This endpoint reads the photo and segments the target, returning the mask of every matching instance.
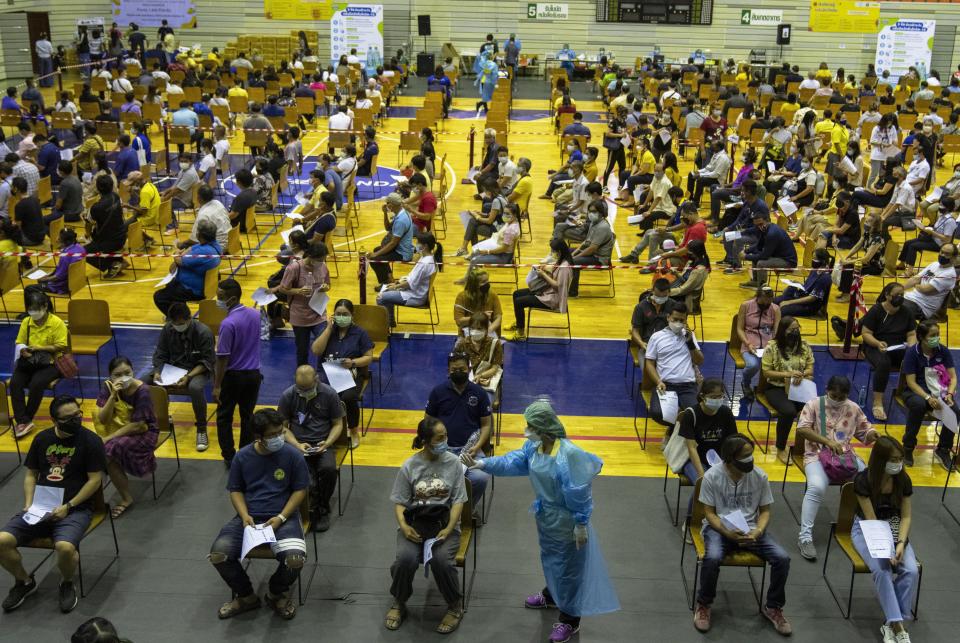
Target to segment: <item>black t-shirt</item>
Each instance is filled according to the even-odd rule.
[[[29,242],[29,246],[41,243],[44,239],[46,235],[46,230],[43,224],[42,212],[40,204],[36,196],[24,197],[16,203],[14,214],[16,220],[19,224],[25,243]]]
[[[851,241],[851,243],[855,243],[860,240],[862,234],[861,223],[857,207],[848,206],[846,211],[842,219],[842,224],[849,225],[843,236]]]
[[[246,214],[247,209],[254,206],[257,200],[257,192],[252,188],[246,188],[241,191],[234,199],[229,210],[240,215],[231,221],[234,228],[242,222]]]
[[[893,505],[891,494],[881,494],[878,504],[873,505],[874,512],[877,520],[888,520],[893,517],[900,515],[900,508]],[[855,493],[859,496],[868,498],[872,495],[867,470],[863,470],[856,474],[853,481]],[[904,475],[905,483],[902,494],[904,498],[912,495],[912,482],[907,474]],[[857,514],[862,518],[863,514],[858,505]]]
[[[126,229],[124,225],[122,214],[122,203],[115,192],[105,196],[101,196],[100,200],[90,208],[90,215],[96,224],[96,228],[92,235],[93,239],[99,246],[98,251],[111,251],[121,249],[126,241]]]
[[[648,295],[634,307],[631,322],[632,327],[638,330],[644,342],[648,342],[653,333],[667,327],[667,317],[678,304],[674,300],[669,299],[660,306],[659,313]]]
[[[704,469],[708,467],[706,455],[709,450],[713,449],[719,454],[721,442],[727,436],[738,432],[737,426],[731,410],[728,406],[723,406],[712,416],[705,413],[697,403],[691,408],[695,415],[695,420],[689,409],[682,410],[679,434],[686,439],[691,439],[697,441],[697,451]]]
[[[64,503],[72,499],[88,481],[88,473],[104,471],[106,467],[106,457],[102,439],[96,433],[84,428],[71,438],[59,438],[52,427],[38,433],[33,440],[25,460],[26,467],[33,471],[38,471],[37,485],[64,488]],[[89,508],[89,500],[77,506],[81,508]]]
[[[880,302],[872,306],[862,320],[862,326],[870,329],[877,340],[885,342],[889,345],[901,344],[906,342],[908,333],[916,329],[916,322],[906,307],[902,306],[894,313],[888,314]]]

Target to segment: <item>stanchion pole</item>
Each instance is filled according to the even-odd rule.
[[[57,74],[59,91],[62,92],[63,90],[63,75],[62,71],[58,70],[57,69]]]
[[[859,348],[852,346],[852,339],[854,332],[855,316],[859,293],[858,291],[862,276],[862,266],[860,262],[854,263],[852,281],[847,314],[845,331],[842,346],[831,347],[830,351],[833,357],[838,360],[858,360]],[[831,332],[829,317],[827,320],[827,333]]]
[[[168,174],[170,171],[170,160],[169,143],[167,125],[162,122],[158,124],[162,130],[164,140],[164,144],[165,164]]]
[[[358,271],[359,300],[361,304],[367,304],[367,297],[366,278],[368,267],[368,263],[365,250],[361,248],[357,255],[359,256]]]

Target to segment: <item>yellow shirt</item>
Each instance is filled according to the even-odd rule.
[[[819,135],[826,132],[832,132],[835,128],[835,123],[831,120],[822,120],[817,122],[815,126],[815,133]]]
[[[749,79],[747,73],[743,71],[741,71],[736,75],[735,80],[740,81],[750,80]]]
[[[672,168],[666,168],[664,171],[666,177],[670,180],[671,184],[675,187],[681,187],[681,178],[679,172],[678,172]]]
[[[66,325],[63,320],[50,312],[42,326],[38,326],[29,315],[23,319],[16,340],[16,344],[44,346],[53,346],[57,347],[56,357],[64,353],[68,345],[68,333]]]
[[[511,201],[518,204],[521,212],[527,211],[529,206],[529,202],[531,198],[533,189],[533,179],[528,175],[520,178],[514,187],[510,197]]]
[[[823,79],[832,80],[833,76],[829,69],[818,69],[815,74],[815,78],[819,79]]]
[[[784,120],[784,122],[788,124],[792,123],[794,115],[800,108],[799,103],[784,103],[781,107],[780,115]]]
[[[20,252],[21,248],[16,242],[10,239],[4,239],[0,241],[0,253],[13,252]],[[18,258],[12,257],[5,258],[0,258],[0,261],[3,261],[11,259],[16,262]]]
[[[832,129],[831,140],[831,151],[835,154],[842,156],[846,153],[847,145],[849,141],[849,130],[845,127],[841,125],[837,125]]]
[[[656,162],[655,158],[650,150],[645,150],[642,154],[638,160],[638,167],[647,166],[646,171],[652,173]]]
[[[563,97],[561,96],[554,101],[554,111],[558,110],[562,105]],[[570,105],[576,109],[576,104],[573,98],[571,96],[570,101]]]
[[[94,155],[98,152],[107,150],[105,144],[100,136],[95,134],[86,138],[76,152],[77,164],[80,169],[86,171],[90,171],[94,166]]]
[[[239,86],[234,86],[228,90],[228,97],[241,97],[248,98],[248,93],[243,87]]]
[[[154,184],[147,182],[140,188],[139,199],[139,206],[147,211],[138,218],[141,223],[144,227],[151,227],[157,225],[161,200],[158,190]]]
[[[598,174],[598,170],[595,159],[594,161],[584,164],[583,172],[587,179],[587,180],[591,182],[595,181]]]

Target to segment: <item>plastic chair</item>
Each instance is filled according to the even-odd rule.
[[[366,331],[374,343],[373,354],[373,360],[378,364],[378,389],[381,395],[392,379],[393,373],[393,350],[389,352],[390,377],[384,382],[383,375],[383,356],[391,347],[391,333],[386,309],[381,306],[374,305],[354,304],[353,321]]]
[[[11,438],[15,423],[12,415],[10,409],[6,382],[0,381],[0,427],[4,427],[0,432],[0,437],[7,433],[11,433]],[[16,451],[17,463],[0,479],[0,483],[4,482],[12,476],[18,469],[23,461],[22,454],[19,445],[19,440],[13,439]]]
[[[93,356],[96,360],[97,365],[98,381],[101,377],[99,358],[99,350],[112,340],[115,348],[115,355],[119,355],[118,345],[116,337],[111,326],[109,304],[106,300],[75,300],[71,299],[68,303],[68,329],[71,341],[71,351],[76,356]]]
[[[151,473],[152,491],[154,501],[158,499],[181,470],[178,444],[175,429],[175,424],[169,411],[169,402],[168,391],[162,386],[150,386],[149,391],[151,400],[157,420],[159,436],[154,451],[158,449],[168,440],[172,440],[175,449],[176,469],[174,473],[161,488],[159,492],[157,491],[156,470]]]
[[[427,310],[429,317],[428,321],[408,321],[403,323],[408,326],[429,326],[431,331],[431,336],[435,337],[436,333],[436,326],[441,322],[440,313],[435,290],[435,280],[439,271],[435,270],[429,280],[429,286],[427,298],[425,303],[419,306],[396,306],[394,309],[394,318],[397,325],[401,324],[399,310]]]
[[[676,526],[679,524],[681,488],[694,486],[688,477],[682,473],[676,474],[677,486],[675,505],[671,507],[671,502],[667,495],[667,489],[668,479],[670,472],[670,466],[665,466],[663,490],[664,499],[673,525]]]
[[[460,544],[455,559],[455,566],[463,570],[461,581],[461,592],[463,599],[463,610],[467,610],[470,592],[472,588],[477,566],[477,549],[473,539],[475,526],[473,520],[474,500],[471,482],[464,478],[468,499],[461,512],[460,536]],[[472,569],[468,585],[467,576],[467,562],[468,554],[471,550],[472,544]]]
[[[725,372],[728,356],[731,360],[734,367],[733,379],[731,385],[731,397],[736,381],[736,371],[745,369],[745,362],[741,353],[742,342],[738,332],[738,314],[735,314],[731,321],[731,325],[730,336],[727,342],[727,349],[724,355],[724,360],[720,378],[725,379]]]

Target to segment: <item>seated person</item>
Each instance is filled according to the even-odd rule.
[[[437,538],[429,565],[436,583],[449,609],[436,629],[441,633],[448,633],[457,628],[463,615],[463,598],[460,591],[455,559],[459,549],[461,513],[468,500],[461,461],[448,447],[449,438],[447,430],[441,421],[429,417],[423,419],[418,426],[412,448],[420,450],[405,461],[397,475],[390,497],[395,506],[394,513],[399,526],[396,538],[397,546],[397,557],[391,568],[392,584],[389,592],[395,599],[385,618],[385,628],[396,631],[405,619],[407,610],[406,605],[412,594],[414,580],[423,561],[423,541],[428,538]],[[446,522],[439,530],[424,527],[433,521],[424,520],[426,511],[432,511],[434,507],[442,507]],[[474,486],[474,503],[480,498]]]
[[[664,246],[665,241],[669,240],[673,245],[665,251],[676,251],[676,240],[673,233],[681,230],[686,231],[687,226],[684,220],[684,211],[696,211],[696,207],[692,202],[684,201],[682,189],[674,187],[669,194],[671,201],[672,213],[665,227],[656,227],[651,224],[645,231],[637,233],[642,238],[629,253],[620,257],[621,263],[639,263],[642,253],[647,250],[649,260],[662,255],[661,250]],[[640,228],[644,229],[645,220],[640,222]],[[704,226],[704,235],[706,230]]]
[[[911,313],[904,305],[904,289],[901,284],[894,282],[884,286],[876,302],[861,320],[861,350],[873,369],[872,377],[873,397],[872,407],[873,416],[876,421],[886,421],[887,417],[884,408],[884,393],[890,382],[889,374],[892,368],[900,369],[905,353],[917,343],[916,323]],[[901,346],[895,350],[888,350],[896,346]]]
[[[616,236],[607,220],[608,211],[606,202],[599,200],[595,200],[588,206],[588,215],[589,225],[586,237],[582,244],[572,253],[573,265],[584,266],[604,266],[610,268],[611,255],[616,241]],[[568,297],[577,297],[582,269],[576,269],[573,273]]]
[[[50,538],[53,542],[57,566],[61,576],[59,587],[59,609],[66,614],[78,605],[78,594],[72,582],[79,562],[78,547],[93,517],[90,499],[101,490],[103,472],[106,466],[106,457],[103,443],[97,434],[84,427],[81,407],[72,396],[58,395],[50,402],[50,412],[54,425],[38,433],[32,441],[24,462],[25,470],[23,508],[32,506],[37,487],[63,489],[63,503],[52,512],[52,519],[28,523],[24,519],[25,511],[19,512],[0,529],[0,555],[4,561],[4,569],[14,577],[15,583],[3,602],[3,612],[10,612],[20,607],[29,595],[38,590],[37,580],[24,568],[18,547],[39,538]]]
[[[745,364],[742,374],[742,399],[750,401],[754,398],[753,380],[761,368],[761,358],[768,342],[773,338],[781,318],[781,310],[778,304],[774,303],[774,290],[768,285],[763,285],[757,289],[754,297],[745,301],[740,305],[737,315],[737,331],[741,344],[741,353]]]
[[[680,273],[671,284],[670,297],[676,301],[685,303],[689,312],[698,310],[708,276],[711,270],[710,261],[703,241],[694,238],[686,246],[686,261]],[[676,274],[679,269],[670,267],[670,271]]]
[[[417,250],[420,257],[410,273],[396,281],[383,285],[376,299],[377,305],[384,306],[387,310],[389,322],[392,328],[396,326],[394,311],[395,306],[404,306],[419,307],[429,303],[431,277],[436,272],[442,269],[442,246],[436,242],[434,235],[428,232],[421,232],[416,234]]]
[[[326,532],[330,525],[330,499],[335,488],[337,479],[336,444],[342,434],[342,422],[345,412],[336,391],[328,384],[319,381],[316,370],[311,365],[303,365],[296,369],[294,385],[287,388],[280,395],[277,410],[289,428],[284,433],[286,442],[301,452],[308,467],[310,478],[310,515],[317,531]]]
[[[120,496],[120,500],[110,506],[113,519],[119,518],[134,502],[127,476],[145,477],[156,470],[156,459],[154,452],[157,444],[158,428],[156,416],[148,385],[136,378],[129,357],[117,356],[109,362],[109,377],[101,388],[96,403],[98,410],[94,418],[94,425],[103,440],[107,458],[107,471]]]
[[[187,371],[178,381],[167,387],[170,394],[184,394],[190,397],[196,425],[196,451],[201,452],[207,450],[209,443],[207,432],[207,404],[205,388],[213,373],[215,364],[214,337],[210,328],[192,317],[189,307],[183,302],[174,302],[168,307],[166,322],[162,328],[152,358],[152,368],[140,378],[147,384],[156,385],[166,364]]]
[[[491,335],[489,330],[490,322],[489,317],[483,312],[473,314],[470,318],[470,323],[466,330],[468,335],[459,337],[453,348],[453,352],[468,355],[471,372],[471,379],[490,393],[495,394],[499,385],[503,367],[503,347],[499,339],[495,334]]]
[[[881,226],[879,214],[871,210],[862,220],[863,234],[859,241],[840,259],[843,266],[840,279],[838,301],[845,302],[849,300],[849,296],[853,282],[853,267],[856,262],[861,262],[861,275],[880,275],[884,272],[885,250],[889,239],[884,233]]]
[[[115,253],[123,251],[127,238],[127,231],[123,218],[121,200],[115,191],[112,176],[102,175],[96,178],[96,183],[99,199],[89,210],[89,217],[84,216],[91,240],[84,248],[88,255],[100,253]],[[86,261],[99,270],[108,278],[117,277],[128,265],[126,261],[115,257],[87,256]]]
[[[515,331],[508,341],[522,341],[526,339],[525,330],[525,309],[532,308],[557,311],[566,314],[569,287],[572,277],[571,272],[572,254],[566,242],[558,237],[550,241],[551,256],[546,261],[533,267],[526,280],[527,288],[518,289],[512,294],[515,317],[515,323],[504,330]]]
[[[929,319],[935,316],[939,311],[950,292],[957,283],[957,273],[954,265],[956,257],[956,246],[952,243],[945,243],[940,249],[937,260],[931,263],[918,274],[911,277],[904,283],[904,288],[908,291],[905,296],[905,305],[916,320]]]
[[[884,614],[885,623],[880,628],[884,640],[908,643],[910,639],[904,625],[905,621],[911,618],[919,581],[919,566],[909,538],[912,521],[912,484],[909,474],[903,470],[906,450],[893,438],[883,434],[876,441],[872,449],[867,468],[857,474],[854,480],[854,488],[858,502],[857,515],[850,533],[854,546],[872,573],[876,593]],[[874,558],[870,552],[860,524],[860,520],[881,520],[889,522],[895,544],[894,556],[890,559]]]
[[[905,270],[908,278],[914,275],[918,255],[922,251],[939,251],[944,244],[952,242],[957,225],[956,216],[956,202],[951,196],[943,196],[940,201],[940,207],[936,210],[937,218],[932,226],[926,225],[919,230],[916,238],[905,240],[898,258],[897,270]]]
[[[551,170],[547,172],[550,176],[546,192],[538,198],[545,199],[551,199],[554,193],[561,184],[565,184],[573,180],[571,169],[571,164],[575,162],[584,163],[584,156],[577,138],[573,138],[568,141],[566,147],[567,158],[563,165],[556,171]]]
[[[711,607],[715,597],[721,562],[729,554],[740,548],[760,556],[771,566],[770,583],[762,613],[771,622],[778,633],[785,636],[792,634],[792,627],[782,612],[786,600],[785,588],[790,566],[790,557],[767,531],[771,516],[772,494],[767,475],[754,465],[754,443],[746,436],[736,433],[722,440],[720,455],[723,463],[706,471],[701,482],[699,501],[703,504],[705,516],[701,530],[706,551],[700,570],[700,586],[694,610],[694,626],[700,632],[709,631],[711,623]],[[750,531],[744,534],[732,528],[720,518],[736,510],[742,512]]]
[[[912,229],[914,225],[912,222],[916,215],[916,198],[914,189],[908,181],[906,171],[901,165],[893,169],[892,176],[895,183],[890,201],[882,210],[880,215],[884,232],[889,235],[889,227],[899,227],[903,229]]]
[[[834,225],[823,230],[816,242],[816,248],[832,247],[836,249],[849,249],[858,243],[862,236],[861,223],[857,208],[853,207],[851,197],[849,193],[842,191],[836,194],[835,199],[836,221]]]
[[[490,331],[499,335],[502,325],[502,307],[498,295],[491,290],[489,275],[485,270],[480,268],[471,270],[468,274],[464,284],[464,289],[456,296],[453,312],[454,320],[458,329],[463,329],[469,326],[472,316],[477,313],[486,314],[490,320]]]
[[[789,461],[787,442],[796,416],[802,410],[802,405],[788,398],[790,384],[797,385],[804,379],[812,379],[814,371],[814,356],[811,348],[801,336],[801,328],[798,320],[788,315],[782,315],[774,337],[767,344],[761,360],[761,373],[766,382],[765,397],[777,413],[776,434],[777,457],[785,464]]]
[[[47,292],[58,294],[67,294],[69,290],[68,276],[70,264],[84,260],[85,250],[77,241],[77,234],[74,228],[65,227],[61,231],[58,238],[61,255],[59,256],[55,270],[49,274],[38,279],[37,283]]]
[[[284,441],[284,417],[272,409],[259,409],[252,415],[252,435],[254,442],[243,447],[236,453],[230,466],[227,486],[232,504],[237,513],[221,530],[211,548],[209,559],[233,593],[234,598],[220,607],[217,614],[220,619],[227,619],[247,611],[258,609],[261,604],[240,557],[244,531],[247,526],[270,525],[277,540],[269,545],[278,562],[277,570],[270,578],[265,600],[282,618],[289,620],[296,615],[297,601],[290,596],[290,588],[297,579],[306,559],[306,549],[300,517],[300,506],[307,497],[310,482],[308,468],[302,452]]]
[[[640,136],[635,139],[636,145],[636,159],[633,167],[620,173],[620,192],[616,204],[626,207],[632,207],[634,203],[633,191],[639,186],[644,185],[649,186],[654,177],[654,171],[656,159],[650,148],[649,140],[645,136]]]
[[[350,300],[340,299],[334,304],[332,324],[328,323],[317,339],[313,342],[311,350],[318,358],[318,362],[332,359],[341,361],[341,365],[354,372],[355,386],[339,392],[339,398],[344,403],[352,448],[357,448],[360,443],[360,393],[363,380],[369,377],[369,367],[373,360],[373,352],[374,344],[366,330],[353,321],[354,306]],[[317,374],[323,382],[327,382],[326,372],[320,367]]]
[[[403,209],[401,196],[395,192],[387,195],[383,209],[383,225],[387,233],[382,242],[366,257],[372,261],[371,266],[377,278],[380,287],[393,281],[391,261],[408,261],[412,260],[414,252],[413,242],[414,226],[408,213]]]
[[[670,282],[663,278],[658,278],[653,283],[652,290],[642,293],[632,313],[629,342],[639,348],[639,355],[641,359],[644,357],[648,342],[654,333],[667,327],[669,314],[673,309],[677,302],[669,297]]]
[[[191,246],[180,254],[176,255],[170,267],[170,272],[175,272],[174,279],[161,289],[155,291],[153,298],[156,306],[166,318],[170,304],[176,302],[196,301],[204,299],[209,293],[204,293],[204,283],[207,271],[215,269],[220,265],[222,250],[217,241],[217,230],[213,221],[202,221],[197,227],[198,243]]]
[[[828,382],[825,396],[813,398],[804,405],[797,424],[797,442],[803,441],[805,448],[803,459],[806,488],[802,504],[798,545],[801,555],[808,560],[816,560],[817,551],[813,541],[813,531],[814,523],[828,486],[832,483],[850,482],[856,472],[864,469],[866,464],[854,453],[851,442],[855,438],[865,444],[872,444],[877,438],[877,432],[868,421],[861,407],[849,397],[851,385],[847,376],[833,375]],[[849,470],[849,476],[844,480],[828,476],[823,464],[823,450],[829,450]]]
[[[955,400],[957,376],[950,350],[940,342],[940,328],[934,320],[924,320],[919,323],[916,330],[917,344],[906,351],[901,371],[906,383],[903,397],[907,412],[903,441],[904,461],[907,466],[913,466],[918,433],[925,416],[946,406],[960,417],[960,409]],[[934,453],[935,459],[949,472],[953,470],[953,460],[952,449],[955,436],[953,432],[942,427]],[[929,375],[936,372],[936,377]]]
[[[647,344],[644,376],[654,384],[654,393],[651,397],[649,416],[660,424],[668,425],[673,423],[665,421],[662,414],[660,396],[669,391],[674,392],[678,399],[678,408],[683,409],[696,404],[698,388],[695,367],[703,363],[704,356],[693,333],[687,327],[687,309],[685,304],[678,302],[668,316],[668,327],[653,333]]]
[[[769,208],[765,201],[759,197],[758,192],[760,187],[754,179],[746,179],[740,186],[741,204],[737,210],[737,216],[729,223],[721,228],[722,239],[725,252],[725,259],[717,265],[726,265],[725,274],[735,274],[741,270],[740,254],[747,245],[755,243],[759,232],[753,227],[753,219],[757,217],[769,218]],[[739,232],[739,238],[727,238],[736,236],[733,232]]]
[[[741,253],[741,260],[751,261],[754,265],[751,271],[752,277],[750,281],[742,283],[740,287],[753,290],[767,282],[768,268],[784,268],[795,269],[797,265],[797,254],[793,243],[785,231],[779,226],[770,222],[769,217],[765,217],[759,213],[754,213],[753,225],[757,229],[758,235],[757,242]]]
[[[744,150],[742,158],[742,164],[733,181],[728,184],[725,179],[721,183],[711,187],[710,194],[711,208],[710,223],[715,226],[719,223],[722,205],[732,202],[734,198],[741,195],[741,186],[753,170],[757,155],[756,151],[749,147]]]
[[[722,442],[725,438],[738,432],[736,421],[730,408],[725,404],[726,394],[723,381],[717,378],[707,378],[701,383],[697,404],[681,410],[679,417],[679,433],[685,440],[689,458],[683,468],[683,474],[694,485],[711,466],[706,455],[712,450],[719,456]],[[688,516],[692,507],[694,499],[691,493]]]
[[[823,248],[815,249],[811,264],[811,269],[802,287],[788,286],[781,295],[775,298],[774,302],[779,305],[782,314],[797,317],[806,317],[817,316],[826,306],[832,286],[831,273],[833,259],[827,250]]]
[[[480,244],[481,247],[474,246],[468,265],[466,274],[463,278],[453,281],[457,285],[464,285],[468,273],[478,265],[499,264],[512,264],[514,259],[514,252],[521,234],[519,221],[520,213],[520,207],[515,203],[508,203],[502,214],[503,225],[487,240]]]
[[[801,161],[800,171],[796,178],[787,180],[778,194],[778,198],[786,198],[798,209],[811,206],[817,195],[816,191],[818,180],[822,180],[813,164],[813,159],[805,156]],[[787,216],[788,220],[794,222],[799,218],[795,212]]]
[[[480,212],[468,210],[469,220],[465,228],[462,243],[455,256],[466,256],[468,252],[467,248],[468,244],[475,246],[479,243],[480,237],[489,238],[493,235],[497,228],[498,224],[502,223],[502,214],[508,203],[506,197],[502,196],[496,180],[491,178],[483,186],[483,204]]]

